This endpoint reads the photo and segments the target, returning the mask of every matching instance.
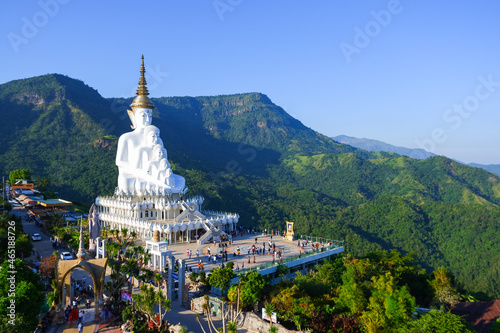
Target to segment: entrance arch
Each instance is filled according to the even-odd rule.
[[[64,316],[64,311],[66,303],[64,297],[64,288],[66,288],[66,296],[71,295],[71,280],[70,282],[71,271],[77,268],[81,268],[91,275],[94,285],[94,320],[100,320],[100,315],[99,304],[102,302],[104,281],[107,263],[108,258],[103,258],[99,259],[91,259],[87,260],[83,259],[69,260],[60,260],[56,262],[55,274],[57,283],[57,289],[59,296],[58,319],[62,319]]]

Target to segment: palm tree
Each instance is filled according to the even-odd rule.
[[[59,303],[59,294],[57,286],[57,281],[54,279],[52,279],[51,283],[51,287],[53,290],[53,291],[48,293],[47,295],[47,299],[52,308],[53,307]]]
[[[162,275],[160,273],[156,273],[154,276],[154,281],[157,285],[159,289],[161,286],[161,282],[162,284],[163,279]]]
[[[132,296],[138,310],[147,316],[148,320],[153,322],[161,332],[164,323],[163,318],[165,316],[166,312],[171,310],[171,300],[167,299],[161,290],[156,292],[153,287],[148,287],[148,285],[143,285],[140,289],[140,293]],[[154,310],[154,307],[158,304],[159,311],[157,314]]]
[[[273,329],[272,314],[275,310],[275,306],[272,303],[268,302],[264,308],[265,308],[265,312],[268,317],[269,317],[270,323],[270,332],[273,333]]]
[[[234,321],[230,321],[229,323],[228,321],[227,328],[227,333],[238,333],[237,328],[237,323]]]

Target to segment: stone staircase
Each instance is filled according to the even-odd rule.
[[[203,236],[198,239],[197,243],[201,245],[206,243],[212,240],[212,239],[216,239],[220,240],[222,235],[223,236],[227,236],[227,232],[226,234],[222,229],[221,231],[221,226],[215,226],[214,224],[207,220],[202,222],[205,230],[207,230],[207,231]]]

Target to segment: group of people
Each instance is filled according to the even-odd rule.
[[[200,259],[198,263],[198,272],[204,271],[204,264],[201,259]]]
[[[83,322],[83,320],[85,312],[84,310],[78,310],[78,306],[74,304],[72,308],[69,304],[65,310],[65,319],[66,323],[69,319],[70,324],[77,320],[79,324]]]
[[[53,249],[57,250],[58,249],[62,246],[62,243],[57,239],[53,237],[50,237],[50,241],[52,244]]]

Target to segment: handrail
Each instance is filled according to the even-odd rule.
[[[331,245],[327,245],[321,248],[315,249],[311,251],[304,252],[298,255],[291,256],[281,260],[282,264],[304,258],[324,252],[329,250],[333,250],[344,246],[344,241],[334,241]],[[256,266],[251,267],[241,270],[235,275],[243,275],[249,271],[257,271],[265,269],[271,267],[276,266],[281,262],[277,259],[276,261],[263,264]]]

